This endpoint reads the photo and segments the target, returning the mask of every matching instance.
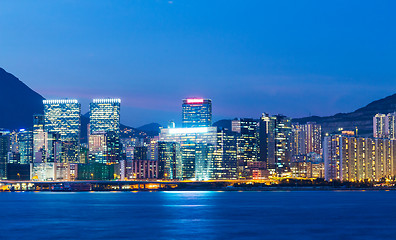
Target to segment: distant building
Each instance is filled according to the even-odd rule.
[[[118,163],[122,158],[122,145],[120,141],[120,109],[121,99],[93,99],[93,101],[90,105],[90,120],[88,136],[89,140],[89,158],[90,162],[105,163]]]
[[[18,144],[19,160],[18,164],[29,164],[33,162],[33,132],[29,130],[27,130],[21,129],[18,133],[18,141],[17,139]]]
[[[210,99],[189,98],[183,100],[182,109],[182,123],[183,127],[191,128],[194,127],[212,127],[212,103]]]
[[[306,155],[313,152],[317,154],[321,154],[322,143],[321,138],[321,125],[317,124],[313,122],[309,122],[305,124],[292,124],[292,142],[291,140],[292,147],[292,155]]]
[[[10,151],[10,135],[4,132],[0,132],[0,179],[6,179],[7,177],[7,166],[8,154]]]
[[[62,162],[73,162],[75,163],[79,162],[80,134],[80,130],[81,124],[80,120],[81,112],[81,107],[77,100],[71,99],[63,99],[61,100],[43,100],[44,108],[44,130],[49,133],[59,134],[62,145]]]
[[[251,179],[253,175],[252,173],[253,167],[258,160],[258,130],[257,132],[258,126],[258,122],[251,118],[244,118],[239,120],[240,122],[240,134],[237,140],[237,152],[238,168],[239,178]]]
[[[90,133],[92,134],[96,132],[113,132],[120,133],[120,109],[121,99],[93,99],[93,101],[90,105]]]
[[[234,132],[223,130],[218,130],[217,135],[217,142],[216,147],[213,154],[213,172],[212,179],[238,179],[237,169],[238,165],[237,158],[237,142],[238,136]]]
[[[323,153],[325,164],[325,176],[326,180],[356,181],[367,180],[393,179],[396,174],[395,166],[396,156],[396,140],[383,139],[363,138],[351,136],[335,135],[324,137],[324,144]]]
[[[90,135],[89,136],[89,144],[88,157],[90,163],[96,162],[97,163],[108,164],[112,164],[119,163],[121,159],[122,153],[122,149],[119,134],[111,131],[109,132],[96,132]]]
[[[376,114],[373,118],[373,134],[374,138],[381,138],[396,139],[396,134],[395,130],[396,124],[396,112],[392,113],[386,114],[379,114],[381,113]]]
[[[213,179],[213,154],[217,141],[217,127],[198,127],[196,128],[175,128],[161,129],[159,141],[176,143],[180,145],[180,163],[176,167],[177,177],[181,179],[194,179],[198,180]]]
[[[177,171],[178,170],[178,166],[182,166],[181,165],[180,144],[176,142],[158,141],[158,177],[161,179],[181,179],[182,177],[182,173]]]
[[[157,179],[158,177],[158,161],[148,160],[133,160],[132,163],[132,175],[134,179]]]

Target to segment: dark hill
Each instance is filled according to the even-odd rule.
[[[160,129],[162,126],[160,124],[156,123],[149,123],[151,124],[146,124],[142,126],[137,128],[137,130],[143,131],[151,135],[158,135],[160,133]]]
[[[1,113],[0,122],[0,128],[13,129],[25,128],[29,128],[32,126],[33,118],[33,114],[42,114],[43,110],[42,100],[44,99],[41,95],[35,92],[13,75],[0,68],[0,109]]]
[[[368,136],[372,136],[373,126],[372,120],[374,115],[378,113],[382,113],[386,114],[396,111],[396,94],[392,95],[379,100],[374,101],[364,107],[360,108],[353,112],[349,113],[342,113],[336,114],[332,116],[322,117],[314,116],[310,117],[300,118],[293,119],[293,122],[303,123],[310,122],[316,122],[322,125],[323,132],[331,133],[337,131],[338,128],[341,128],[349,130],[353,130],[357,127],[359,131],[359,135]]]

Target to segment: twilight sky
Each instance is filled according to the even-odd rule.
[[[175,0],[171,1],[129,0],[106,1],[96,0],[27,1],[1,0],[0,5],[0,66],[15,75],[33,89],[47,98],[77,98],[82,102],[83,112],[87,112],[90,99],[96,97],[120,97],[122,101],[122,123],[132,126],[139,126],[153,121],[164,125],[169,120],[181,121],[181,99],[190,96],[212,98],[214,120],[237,117],[259,117],[262,112],[273,114],[281,113],[293,117],[313,115],[329,115],[339,112],[352,111],[372,101],[396,93],[396,1],[263,1],[209,0],[205,1]]]

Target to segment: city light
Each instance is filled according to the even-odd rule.
[[[208,131],[208,127],[200,127],[196,128],[173,128],[169,129],[169,133],[172,134],[186,134],[203,133],[207,133]]]
[[[204,101],[204,99],[187,99],[187,103],[190,104],[202,104]]]

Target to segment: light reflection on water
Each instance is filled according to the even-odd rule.
[[[296,192],[223,192],[201,191],[170,191],[168,192],[107,192],[57,193],[43,192],[0,193],[1,208],[0,213],[0,239],[68,239],[72,238],[101,239],[231,239],[393,239],[396,234],[396,203],[396,191],[385,192],[381,191],[331,192],[322,191]]]

